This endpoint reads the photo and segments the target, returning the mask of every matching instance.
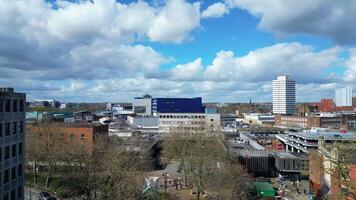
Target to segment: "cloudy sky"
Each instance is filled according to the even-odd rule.
[[[236,102],[259,101],[271,101],[271,82],[277,75],[288,74],[297,81],[297,101],[316,101],[322,98],[333,98],[335,88],[347,86],[353,87],[356,93],[356,0],[339,1],[331,0],[268,0],[264,1],[252,0],[198,1],[186,0],[150,0],[146,1],[112,0],[0,0],[0,86],[9,86],[28,94],[28,99],[55,99],[68,102],[129,102],[133,97],[147,93],[154,96],[169,97],[176,96],[181,97],[202,96],[204,101]]]

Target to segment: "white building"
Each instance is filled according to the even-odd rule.
[[[270,114],[254,113],[244,113],[244,119],[243,121],[244,123],[253,124],[261,125],[266,124],[273,124],[275,121],[275,116]]]
[[[134,98],[133,107],[133,111],[138,115],[142,115],[147,116],[152,114],[152,100],[151,96],[147,95],[142,96],[144,97],[136,97]]]
[[[160,132],[169,132],[175,129],[181,128],[188,129],[192,129],[207,128],[211,130],[219,130],[220,128],[220,114],[216,114],[194,113],[155,113],[159,120],[159,128]]]
[[[276,114],[294,114],[295,112],[295,104],[296,100],[295,89],[295,81],[290,79],[288,75],[282,75],[284,76],[279,76],[278,75],[277,80],[273,80],[273,113]]]
[[[352,88],[348,87],[344,88],[342,88],[336,89],[335,94],[335,103],[337,107],[344,106],[352,106]]]

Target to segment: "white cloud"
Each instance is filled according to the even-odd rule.
[[[202,60],[203,59],[199,58],[194,61],[186,64],[180,65],[175,66],[171,71],[171,79],[174,80],[198,80],[200,79],[204,69],[202,65]]]
[[[260,19],[258,27],[262,29],[279,35],[298,34],[304,34],[319,35],[328,37],[340,44],[356,44],[356,39],[354,36],[356,33],[356,27],[354,24],[354,20],[356,17],[356,1],[315,0],[290,0],[286,1],[282,0],[260,1],[244,0],[226,0],[226,3],[232,8],[236,7],[247,10],[249,12]]]
[[[346,70],[344,74],[344,80],[348,82],[355,83],[356,81],[356,48],[352,48],[354,49],[349,49],[349,57],[347,61],[345,62]]]
[[[211,5],[205,10],[202,13],[202,18],[219,18],[223,16],[223,15],[228,13],[229,11],[229,9],[224,3],[218,2]]]
[[[200,26],[200,5],[198,2],[191,4],[187,3],[183,0],[169,0],[166,5],[159,13],[155,20],[152,22],[152,26],[149,27],[148,35],[152,41],[171,42],[175,43],[179,43],[183,41],[189,37],[189,33]]]
[[[338,47],[327,49],[317,52],[314,51],[311,46],[305,45],[298,43],[282,43],[271,46],[257,49],[248,53],[247,55],[239,57],[235,57],[232,51],[220,51],[217,55],[212,64],[208,66],[205,72],[205,76],[209,79],[219,81],[229,80],[246,81],[250,82],[256,81],[260,82],[262,81],[273,80],[277,75],[284,74],[290,74],[295,79],[301,83],[308,82],[323,82],[328,81],[327,74],[323,74],[324,70],[332,66],[336,62],[338,61],[338,57],[342,50]]]

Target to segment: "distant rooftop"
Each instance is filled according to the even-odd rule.
[[[327,131],[309,132],[293,132],[287,131],[286,133],[290,135],[302,138],[308,140],[317,140],[321,137],[324,137],[324,140],[355,140],[356,142],[356,132],[352,132],[342,133],[334,131],[326,132]]]

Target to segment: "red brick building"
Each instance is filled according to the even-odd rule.
[[[354,200],[356,196],[356,154],[352,153],[356,151],[356,143],[346,144],[339,144],[331,146],[329,145],[325,145],[323,139],[319,140],[319,145],[318,150],[309,154],[309,173],[310,189],[313,193],[318,199],[331,199],[329,200],[343,199]],[[348,171],[343,171],[344,168]],[[340,176],[342,172],[343,176]]]
[[[319,112],[333,112],[335,107],[333,100],[334,99],[321,99],[319,105],[318,103],[318,108]]]

